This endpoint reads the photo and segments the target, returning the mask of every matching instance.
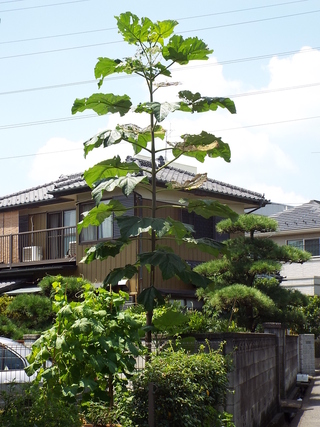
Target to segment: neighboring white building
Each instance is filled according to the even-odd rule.
[[[311,260],[303,264],[285,264],[281,270],[281,274],[284,278],[282,285],[290,289],[296,289],[307,295],[320,295],[320,201],[313,200],[302,205],[270,215],[270,217],[278,221],[278,231],[274,233],[266,233],[265,236],[270,238],[279,245],[291,245],[309,252],[313,255]]]

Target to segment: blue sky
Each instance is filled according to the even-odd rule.
[[[162,124],[168,131],[168,139],[175,140],[183,133],[212,132],[230,144],[232,156],[230,165],[219,159],[211,159],[203,164],[197,164],[199,171],[206,171],[212,178],[263,193],[273,202],[297,204],[320,197],[318,186],[320,154],[320,29],[320,0],[242,0],[208,1],[204,2],[163,0],[157,3],[148,1],[66,0],[12,0],[0,2],[0,196],[8,194],[57,179],[60,175],[83,171],[93,163],[116,153],[100,151],[84,160],[82,146],[84,141],[101,130],[114,127],[121,120],[116,116],[95,117],[89,112],[71,116],[72,101],[99,91],[92,72],[99,56],[118,58],[134,55],[134,49],[123,43],[117,31],[114,16],[127,11],[156,20],[175,19],[180,22],[175,31],[185,37],[198,35],[214,50],[209,61],[200,61],[173,73],[173,80],[180,83],[178,90],[189,89],[207,96],[228,96],[234,100],[237,108],[237,116],[222,111],[196,116],[173,114]],[[136,103],[147,100],[147,94],[139,79],[126,76],[111,79],[102,86],[101,91],[130,95]],[[173,102],[177,88],[170,88],[161,93],[159,99]],[[130,154],[127,146],[120,144],[117,148],[123,155]],[[141,123],[141,117],[129,116],[125,121]]]

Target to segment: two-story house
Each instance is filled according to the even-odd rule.
[[[92,282],[101,283],[112,268],[135,262],[137,254],[147,249],[141,240],[137,240],[135,244],[130,245],[114,258],[111,257],[104,261],[95,261],[89,264],[80,263],[85,253],[85,249],[95,243],[119,236],[119,230],[113,218],[109,218],[98,227],[91,226],[83,230],[79,236],[75,225],[82,219],[82,213],[89,210],[93,205],[90,190],[80,173],[67,176],[62,176],[56,181],[6,196],[0,197],[0,293],[28,291],[35,287],[40,279],[46,274],[81,275]],[[219,218],[205,219],[193,214],[184,213],[170,206],[171,202],[176,202],[182,197],[211,198],[226,204],[238,213],[243,213],[245,208],[255,209],[268,203],[263,195],[228,184],[209,179],[198,189],[186,192],[174,190],[159,193],[159,201],[163,205],[168,203],[168,209],[161,209],[163,218],[169,216],[175,219],[194,225],[197,237],[211,237],[217,240],[228,237],[216,235],[215,225]],[[174,278],[162,283],[159,279],[157,287],[174,298],[186,302],[195,301],[195,289]],[[138,187],[127,199],[119,190],[105,196],[119,199],[129,208],[129,214],[144,215],[139,207],[150,200],[150,194],[142,188]],[[157,175],[157,184],[159,188],[172,181],[183,183],[195,175],[185,169],[179,169],[175,167],[166,167]],[[192,266],[210,259],[210,255],[181,247],[176,247],[175,251]],[[147,277],[142,272],[139,277],[135,277],[124,284],[132,299],[147,286]],[[151,165],[149,160],[140,160],[145,171]]]
[[[296,289],[307,295],[320,295],[320,202],[312,199],[311,201],[296,207],[290,208],[269,216],[278,221],[278,232],[270,234],[265,233],[263,237],[267,236],[280,245],[291,245],[309,252],[312,254],[312,258],[303,264],[284,264],[281,270],[281,274],[284,278],[282,285],[290,289]]]

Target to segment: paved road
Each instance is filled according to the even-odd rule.
[[[290,427],[320,427],[320,372],[318,369],[315,376],[304,397],[302,407],[294,418],[292,422],[290,423]]]

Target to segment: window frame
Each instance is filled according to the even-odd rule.
[[[320,255],[320,237],[312,237],[314,238],[310,238],[292,239],[287,239],[286,243],[288,246],[292,246],[306,251],[312,254],[312,257],[319,257]],[[318,244],[314,246],[316,247],[317,245],[317,254],[314,254],[311,247],[311,251],[305,248],[307,247],[306,242],[310,242],[313,241],[317,241]],[[303,244],[299,245],[292,244],[293,242],[294,242],[300,242]],[[291,242],[292,242],[291,245],[290,242]]]
[[[103,241],[109,240],[114,238],[114,213],[107,218],[98,226],[93,226],[91,225],[83,229],[82,230],[79,236],[79,244],[85,244]],[[83,217],[82,218],[83,213],[90,211],[95,206],[94,202],[90,201],[86,201],[79,204],[79,220],[82,221]],[[110,223],[107,228],[110,228],[111,234],[106,237],[102,237],[103,231],[103,227],[102,229],[104,223]],[[100,202],[107,204],[112,200],[110,199],[105,199]],[[84,238],[85,234],[89,234],[88,238]],[[89,232],[91,235],[90,237]]]

